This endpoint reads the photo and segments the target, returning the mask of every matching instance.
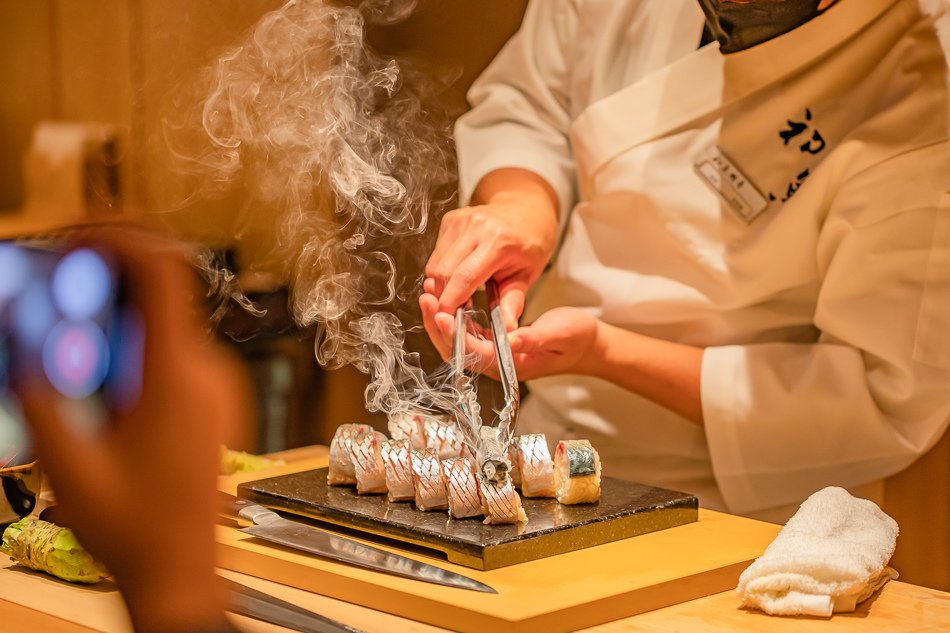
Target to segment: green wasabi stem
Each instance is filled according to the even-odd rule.
[[[231,475],[237,473],[249,472],[281,466],[286,463],[282,460],[274,460],[240,451],[234,451],[228,449],[222,445],[221,450],[220,471],[222,475]]]
[[[0,551],[6,554],[16,562],[31,569],[44,572],[71,582],[96,583],[109,575],[105,568],[83,549],[72,531],[41,520],[27,517],[7,527],[0,542]]]

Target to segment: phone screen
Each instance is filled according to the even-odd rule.
[[[13,374],[28,380],[42,376],[65,401],[77,404],[75,420],[91,432],[97,432],[110,416],[110,410],[128,408],[134,404],[140,391],[143,344],[143,327],[137,312],[127,303],[125,284],[116,263],[107,253],[88,247],[61,249],[0,241],[0,466],[27,463],[32,460],[29,437],[11,380]]]

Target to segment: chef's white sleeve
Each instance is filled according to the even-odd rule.
[[[523,168],[537,174],[551,185],[558,197],[562,224],[576,197],[575,170],[568,137],[571,120],[568,101],[572,48],[576,43],[577,18],[575,0],[535,0],[529,4],[521,27],[472,86],[467,96],[472,109],[458,120],[455,127],[460,179],[460,204],[468,204],[478,182],[491,171],[507,167]]]
[[[819,236],[816,264],[823,278],[814,320],[821,333],[817,343],[772,343],[706,348],[702,366],[702,399],[706,434],[716,478],[730,512],[742,513],[797,502],[826,485],[857,486],[898,472],[932,447],[946,430],[950,416],[950,195],[946,194],[950,165],[943,143],[903,156],[853,177],[837,194]]]

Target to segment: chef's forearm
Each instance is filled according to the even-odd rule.
[[[519,168],[501,168],[488,173],[479,182],[472,197],[472,204],[511,203],[515,202],[540,210],[550,217],[556,227],[558,208],[558,198],[553,187],[540,176],[528,170]]]
[[[587,373],[606,380],[652,401],[697,424],[703,425],[703,415],[700,382],[703,352],[703,348],[696,347],[649,337],[600,322],[597,335],[587,366]]]

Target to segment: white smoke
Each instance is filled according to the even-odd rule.
[[[367,0],[343,5],[325,0],[293,0],[262,18],[239,44],[220,55],[208,69],[201,118],[204,148],[184,150],[173,141],[177,130],[170,124],[167,136],[181,167],[200,181],[198,196],[222,196],[240,183],[252,201],[248,213],[269,214],[277,225],[279,247],[272,256],[283,263],[291,282],[291,314],[300,326],[316,325],[315,357],[323,366],[334,368],[350,363],[371,376],[366,393],[366,409],[388,413],[412,407],[448,410],[456,398],[445,388],[446,372],[428,377],[420,366],[419,355],[405,352],[405,332],[419,328],[418,305],[424,260],[430,249],[429,219],[448,209],[455,193],[455,169],[448,116],[442,116],[437,106],[440,87],[431,74],[419,75],[398,60],[376,54],[365,42],[367,23],[390,24],[408,16],[416,0]]]

